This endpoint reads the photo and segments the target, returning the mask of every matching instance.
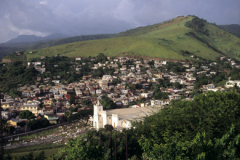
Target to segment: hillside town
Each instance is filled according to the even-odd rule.
[[[200,93],[209,91],[218,92],[216,91],[224,92],[235,85],[240,87],[240,81],[233,80],[224,73],[229,69],[239,69],[240,65],[235,61],[226,57],[222,57],[217,61],[208,62],[198,61],[198,63],[191,61],[178,61],[149,59],[122,57],[111,58],[101,54],[95,58],[89,57],[87,61],[79,57],[69,61],[70,70],[65,73],[74,72],[79,75],[82,69],[88,67],[87,72],[82,75],[81,80],[69,83],[56,73],[51,74],[49,68],[56,68],[60,67],[58,63],[45,64],[46,57],[42,57],[37,61],[32,61],[27,63],[27,68],[34,68],[41,76],[37,76],[32,85],[27,84],[23,85],[20,84],[17,90],[19,96],[12,97],[5,93],[1,101],[1,105],[3,109],[2,117],[7,120],[7,125],[12,127],[10,133],[6,131],[4,135],[25,132],[27,126],[28,130],[38,129],[27,125],[31,118],[20,118],[21,112],[29,111],[34,115],[34,119],[39,119],[44,118],[48,120],[50,125],[54,125],[68,121],[70,116],[84,110],[93,110],[95,105],[104,97],[113,102],[116,107],[111,109],[132,108],[132,110],[143,107],[156,106],[167,107],[171,106],[171,102],[183,99],[186,100],[192,100],[194,96]],[[87,115],[88,124],[97,128],[93,122],[93,114]],[[114,128],[119,127],[114,124]],[[3,67],[7,65],[3,63]],[[95,71],[101,71],[100,73]]]
[[[176,1],[138,1],[130,0],[108,1],[92,1],[62,0],[58,1],[44,0],[35,1],[23,0],[2,0],[0,4],[0,114],[0,160],[142,160],[240,160],[240,27],[240,1]]]

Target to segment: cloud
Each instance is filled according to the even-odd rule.
[[[42,5],[47,5],[48,4],[47,1],[42,1],[38,3]]]
[[[133,4],[130,0],[122,0],[117,6],[115,10],[114,11],[113,16],[114,18],[122,20],[126,22],[135,26],[139,26],[140,24],[135,18],[136,13],[135,8],[134,2]]]

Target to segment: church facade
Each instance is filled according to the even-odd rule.
[[[146,116],[151,115],[155,113],[162,108],[160,107],[153,106],[149,107],[131,108],[118,109],[108,110],[103,110],[103,106],[101,105],[99,101],[98,102],[94,107],[93,123],[93,127],[96,129],[104,128],[105,125],[112,125],[115,130],[120,131],[125,128],[126,129],[128,129],[132,127],[131,124],[132,121],[142,121]]]

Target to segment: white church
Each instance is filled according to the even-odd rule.
[[[131,121],[139,121],[143,120],[143,118],[149,115],[151,115],[155,113],[161,109],[163,107],[157,106],[142,107],[136,108],[128,108],[120,109],[106,110],[104,111],[102,106],[99,101],[98,102],[94,107],[93,123],[93,127],[98,130],[100,128],[104,128],[105,125],[112,125],[117,131],[121,131],[124,128],[129,129],[127,128],[131,128]]]

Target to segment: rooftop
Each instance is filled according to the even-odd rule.
[[[113,114],[118,114],[119,119],[134,120],[140,119],[149,115],[151,115],[157,112],[162,108],[157,106],[151,106],[153,107],[148,107],[132,108],[116,109],[112,110],[108,110],[106,111],[108,116],[112,115]]]

